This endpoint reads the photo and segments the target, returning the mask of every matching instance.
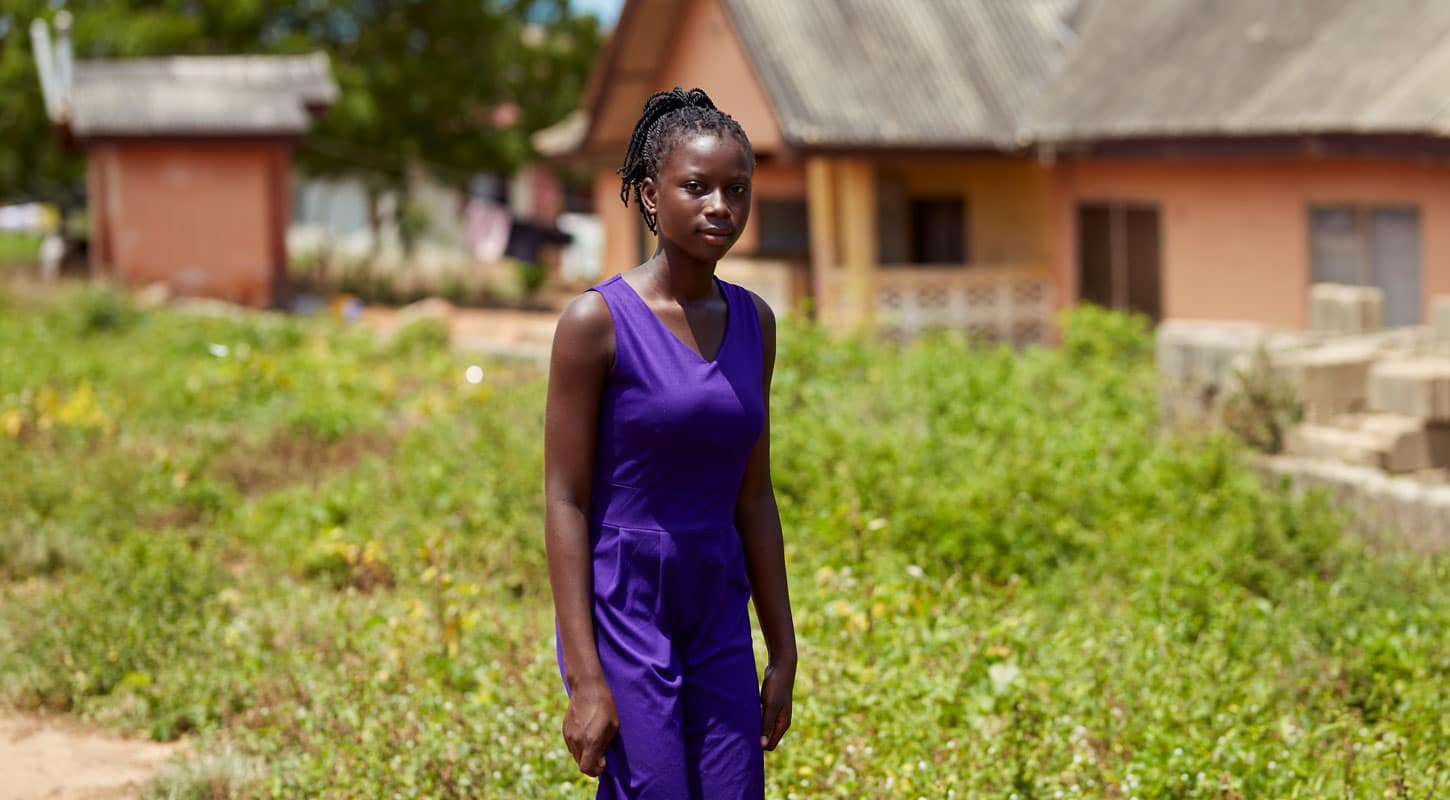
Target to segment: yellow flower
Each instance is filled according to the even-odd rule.
[[[0,415],[0,432],[11,438],[15,438],[19,436],[24,424],[24,414],[18,409],[10,409]]]

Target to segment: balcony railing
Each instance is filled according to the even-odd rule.
[[[930,330],[949,329],[1012,344],[1047,343],[1052,337],[1056,301],[1054,283],[1045,266],[1025,265],[916,265],[873,270],[872,277],[872,300],[875,326],[884,336],[907,340]]]

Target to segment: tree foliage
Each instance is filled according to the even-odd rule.
[[[77,59],[189,54],[299,53],[321,50],[329,55],[341,98],[315,126],[297,159],[305,170],[319,174],[363,174],[379,186],[399,183],[409,160],[427,163],[441,178],[460,184],[476,171],[510,172],[530,157],[528,135],[562,118],[576,104],[601,38],[595,17],[573,15],[566,0],[350,0],[227,0],[223,2],[116,0],[74,0],[65,5],[73,14]],[[25,196],[61,199],[79,185],[80,163],[76,154],[63,152],[45,116],[28,33],[31,19],[53,17],[55,3],[45,0],[8,0],[0,12],[0,182],[0,198]]]

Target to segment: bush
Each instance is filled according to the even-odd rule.
[[[1234,385],[1224,400],[1221,414],[1225,427],[1248,445],[1262,452],[1273,454],[1283,450],[1289,429],[1303,418],[1302,404],[1293,386],[1274,369],[1266,349],[1260,346],[1247,366],[1236,371]]]

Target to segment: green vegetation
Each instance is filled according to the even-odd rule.
[[[0,231],[0,268],[11,266],[22,266],[33,267],[39,263],[41,236],[35,235],[4,231]]]
[[[802,661],[793,730],[767,761],[771,797],[1423,798],[1444,793],[1450,712],[1443,690],[1450,667],[1450,571],[1445,562],[1371,550],[1341,536],[1339,520],[1320,498],[1297,500],[1264,488],[1229,438],[1163,438],[1156,429],[1150,340],[1137,321],[1088,309],[1068,318],[1061,349],[1013,353],[942,338],[899,349],[856,341],[829,343],[813,328],[785,328],[774,400],[775,472],[785,525]],[[0,625],[0,698],[13,705],[60,710],[158,738],[198,735],[192,765],[161,777],[152,797],[589,797],[591,782],[574,772],[558,734],[565,701],[555,662],[540,513],[542,376],[530,368],[491,362],[479,386],[463,380],[466,360],[421,331],[392,346],[355,330],[269,315],[234,319],[139,311],[106,292],[83,292],[45,310],[6,306],[0,319]]]
[[[361,3],[350,0],[215,0],[203,3],[158,3],[139,0],[75,0],[64,5],[73,15],[76,59],[108,59],[158,56],[326,53],[341,96],[319,120],[297,154],[298,165],[309,174],[363,176],[372,190],[401,189],[410,163],[431,165],[436,178],[463,187],[478,172],[511,173],[531,158],[530,134],[555,123],[575,109],[603,37],[595,16],[575,14],[565,0],[511,0],[507,2],[380,0]],[[61,147],[46,116],[28,31],[31,19],[53,19],[58,4],[49,0],[6,0],[0,11],[0,119],[5,120],[5,146],[0,149],[0,198],[15,196],[41,198],[73,205],[83,185],[82,159]]]

